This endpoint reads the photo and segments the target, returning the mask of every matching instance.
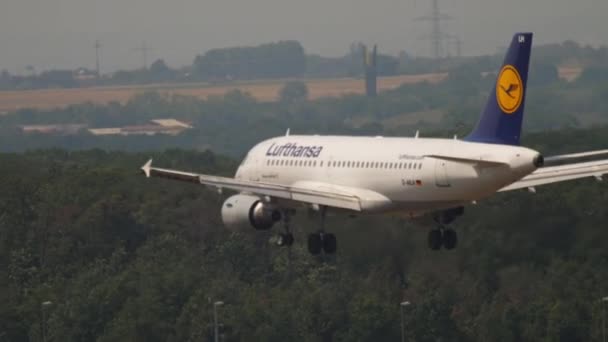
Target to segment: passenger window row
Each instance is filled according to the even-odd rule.
[[[323,167],[325,163],[327,167],[338,168],[355,168],[378,169],[391,169],[414,170],[418,170],[422,169],[422,162],[403,162],[395,163],[397,162],[359,161],[330,161],[326,163],[323,161],[309,160],[269,159],[265,162],[267,166],[276,166],[299,167]]]

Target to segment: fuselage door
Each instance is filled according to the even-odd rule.
[[[448,161],[440,159],[436,159],[435,170],[436,187],[449,187],[451,186],[448,175],[447,165]]]

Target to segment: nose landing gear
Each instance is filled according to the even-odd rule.
[[[323,252],[327,254],[335,254],[337,250],[337,239],[335,235],[330,233],[325,233],[325,229],[326,207],[320,207],[320,229],[315,233],[309,234],[307,243],[308,251],[313,255],[318,255]],[[294,238],[290,228],[290,219],[293,214],[292,210],[283,212],[284,232],[279,234],[276,238],[276,244],[281,247],[291,247],[294,242]]]
[[[308,249],[311,255],[319,255],[322,251],[328,254],[332,254],[336,253],[337,249],[337,240],[334,234],[328,234],[320,232],[318,233],[309,234],[308,239]]]
[[[320,227],[319,232],[308,235],[308,249],[311,255],[319,255],[322,251],[328,254],[332,254],[336,253],[337,249],[337,240],[335,234],[325,233],[325,222],[327,207],[320,207]]]
[[[284,233],[280,233],[277,237],[276,242],[278,246],[283,247],[291,247],[294,242],[294,237],[291,231],[290,224],[291,220],[291,216],[294,213],[288,210],[287,210],[283,213],[284,229]]]
[[[292,246],[294,242],[294,238],[292,233],[282,233],[278,235],[277,244],[278,246],[283,247],[290,247]]]

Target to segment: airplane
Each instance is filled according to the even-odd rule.
[[[464,139],[442,139],[420,138],[418,132],[414,138],[337,136],[299,136],[290,134],[265,140],[252,148],[240,164],[233,178],[214,176],[154,167],[151,159],[141,168],[146,177],[158,177],[194,183],[217,189],[220,193],[225,189],[238,192],[223,202],[221,213],[223,224],[230,229],[252,228],[266,231],[282,220],[283,230],[277,238],[279,246],[292,246],[294,239],[290,226],[291,217],[301,208],[320,215],[318,230],[308,235],[307,248],[312,255],[333,254],[337,252],[337,240],[334,234],[325,232],[325,220],[328,211],[349,214],[386,214],[403,216],[414,219],[422,217],[431,218],[435,227],[428,233],[428,245],[433,250],[453,250],[458,244],[458,235],[450,226],[454,220],[464,214],[464,207],[497,193],[522,189],[534,192],[537,186],[589,177],[599,179],[608,172],[608,159],[593,161],[576,161],[577,159],[608,154],[608,150],[585,152],[544,158],[540,152],[521,146],[520,141],[533,33],[516,33],[513,38],[489,99],[474,130]]]

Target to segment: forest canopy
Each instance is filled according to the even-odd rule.
[[[218,213],[224,197],[198,186],[142,177],[137,170],[150,156],[155,158],[157,165],[231,176],[237,161],[208,152],[190,152],[179,150],[141,154],[95,150],[76,152],[50,150],[15,154],[0,154],[0,297],[0,332],[6,341],[41,340],[42,326],[49,341],[114,340],[149,341],[212,340],[212,302],[219,300],[226,302],[219,310],[224,341],[250,340],[359,341],[398,340],[400,335],[399,303],[405,299],[413,303],[404,314],[407,337],[417,341],[587,341],[600,339],[602,306],[598,299],[608,292],[608,254],[605,243],[608,233],[602,223],[608,218],[606,185],[589,180],[541,188],[535,196],[526,192],[499,195],[469,208],[457,225],[462,241],[457,251],[433,253],[425,245],[426,229],[408,221],[381,217],[349,218],[338,216],[329,218],[328,228],[340,237],[341,247],[336,257],[312,257],[306,252],[305,235],[316,223],[302,211],[294,222],[296,242],[291,255],[271,243],[272,234],[249,231],[233,233],[222,228]],[[608,127],[592,130],[543,133],[525,137],[533,147],[556,151],[564,150],[563,141],[586,150],[608,144]]]

